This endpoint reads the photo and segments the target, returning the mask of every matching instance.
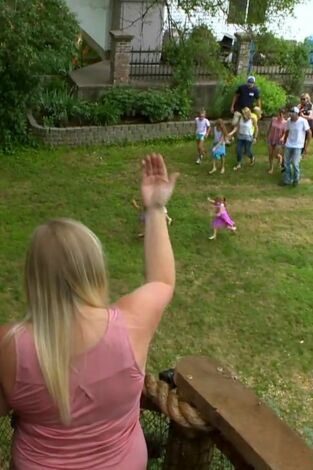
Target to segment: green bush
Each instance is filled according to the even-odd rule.
[[[72,119],[75,113],[77,114],[77,108],[79,107],[79,103],[73,97],[70,91],[65,86],[62,88],[50,89],[46,89],[41,92],[39,96],[38,103],[35,109],[36,115],[41,115],[45,123],[51,125],[59,127],[67,126]]]
[[[98,103],[94,106],[92,118],[91,119],[93,124],[98,125],[112,125],[117,124],[121,121],[122,113],[120,109],[113,103],[108,101],[106,102]]]
[[[175,88],[170,91],[171,93],[171,101],[173,109],[173,114],[181,119],[186,119],[190,117],[191,111],[191,105],[192,101],[190,95],[190,94],[187,90],[179,88]]]
[[[226,68],[221,60],[220,46],[211,29],[205,24],[196,25],[191,31],[179,31],[179,40],[170,38],[164,43],[162,53],[162,58],[164,62],[173,66],[173,85],[179,88],[190,92],[191,87],[195,80],[196,71],[199,66],[203,70],[210,71],[220,77],[227,73]]]
[[[228,107],[228,109],[226,104],[225,103],[226,98],[224,95],[226,87],[225,88],[225,84],[223,81],[219,81],[215,88],[212,100],[212,103],[209,110],[209,114],[210,118],[215,119],[217,119],[226,114],[227,115],[229,114],[230,104],[230,102]],[[228,105],[228,100],[227,103]]]
[[[293,107],[298,105],[300,100],[299,97],[300,96],[291,95],[287,95],[286,103],[286,107],[289,108]]]
[[[138,96],[139,92],[138,89],[133,88],[129,87],[117,87],[119,86],[109,88],[100,99],[100,103],[110,103],[113,108],[114,104],[118,109],[123,117],[128,118],[135,116],[137,114],[138,102]]]
[[[260,90],[262,105],[262,110],[265,116],[271,116],[277,113],[278,109],[286,105],[287,96],[285,90],[281,86],[274,82],[263,76],[256,76],[256,85]],[[230,115],[230,110],[232,99],[239,85],[240,85],[246,82],[246,76],[236,76],[224,84],[223,89],[220,90],[224,97],[220,116]]]
[[[134,117],[143,118],[149,122],[153,122],[166,121],[178,117],[184,119],[190,115],[191,100],[187,92],[183,90],[174,89],[158,90],[149,90],[143,91],[133,88],[113,87],[104,94],[99,101],[91,103],[79,100],[73,96],[69,87],[65,84],[61,87],[59,83],[56,89],[49,87],[41,92],[37,104],[33,109],[38,120],[45,125],[60,127],[71,125],[110,125],[119,123],[124,118]]]
[[[268,32],[257,35],[254,40],[256,47],[257,58],[262,65],[280,65],[286,72],[283,78],[283,85],[287,92],[294,95],[302,92],[305,76],[305,71],[308,66],[309,60],[309,45],[307,41],[299,42],[276,37],[273,33]]]
[[[35,101],[40,84],[39,75],[53,73],[69,69],[72,57],[75,53],[77,35],[79,28],[74,16],[70,12],[63,0],[50,0],[46,2],[39,0],[21,0],[13,2],[4,0],[0,0],[0,99],[1,103],[0,112],[0,147],[7,148],[17,142],[23,142],[27,139],[26,112]]]
[[[171,120],[174,116],[174,112],[172,103],[171,98],[171,93],[166,91],[154,90],[148,90],[140,93],[139,114],[144,117],[150,122],[157,122]]]

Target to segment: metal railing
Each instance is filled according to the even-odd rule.
[[[284,67],[279,65],[253,65],[252,68],[253,73],[255,73],[261,75],[265,75],[270,77],[273,76],[279,77],[281,76],[285,76],[289,75],[289,74],[288,70]],[[306,79],[313,79],[313,67],[312,67],[305,69],[305,75]]]
[[[166,61],[161,50],[153,50],[149,49],[145,50],[141,49],[132,49],[131,53],[130,68],[130,79],[132,80],[171,81],[174,75],[175,67]],[[194,70],[194,76],[199,80],[211,80],[215,73],[200,65],[195,65]]]

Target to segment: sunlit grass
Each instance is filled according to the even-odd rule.
[[[0,249],[0,313],[2,322],[22,317],[25,307],[23,289],[23,262],[30,234],[37,225],[49,218],[60,216],[80,219],[99,235],[104,244],[108,264],[112,300],[143,282],[142,241],[136,237],[139,230],[138,213],[132,208],[131,198],[139,199],[138,181],[140,157],[155,149],[166,156],[170,169],[181,172],[175,195],[167,208],[174,222],[170,229],[177,263],[177,287],[175,297],[164,318],[152,344],[148,367],[155,372],[174,365],[181,356],[201,354],[215,357],[231,368],[297,430],[303,433],[309,442],[313,444],[313,377],[312,368],[313,346],[312,292],[313,274],[313,189],[311,181],[313,164],[309,156],[303,161],[303,183],[296,189],[278,187],[279,174],[269,177],[266,172],[266,147],[259,143],[256,150],[257,162],[255,168],[245,167],[238,173],[233,172],[233,147],[229,150],[226,175],[208,175],[209,162],[196,166],[194,142],[180,141],[176,143],[164,143],[135,146],[69,150],[31,150],[18,152],[12,156],[0,157],[0,208],[1,226]],[[218,194],[227,197],[229,212],[238,225],[238,234],[223,233],[213,242],[208,240],[212,215],[206,196]]]

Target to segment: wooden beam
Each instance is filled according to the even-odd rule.
[[[252,392],[237,380],[216,361],[205,357],[186,357],[179,361],[175,370],[175,382],[181,397],[196,407],[202,415],[222,435],[243,458],[245,462],[256,470],[313,470],[313,450],[309,448],[301,437],[284,423],[281,419]]]

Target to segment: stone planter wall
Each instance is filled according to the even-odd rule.
[[[130,143],[160,139],[169,137],[176,138],[180,138],[194,135],[194,121],[180,121],[150,124],[127,124],[108,126],[96,126],[74,127],[62,128],[44,127],[38,124],[33,116],[28,116],[32,134],[43,143],[49,146],[77,146],[107,144],[105,145]],[[260,131],[263,135],[269,122],[265,119],[260,121]]]

